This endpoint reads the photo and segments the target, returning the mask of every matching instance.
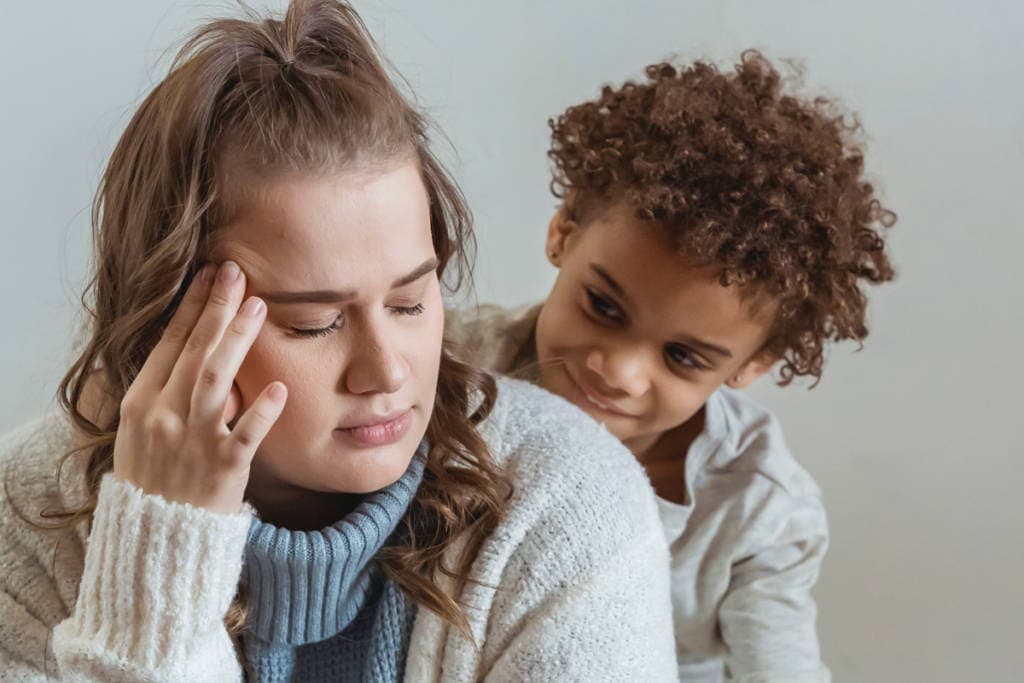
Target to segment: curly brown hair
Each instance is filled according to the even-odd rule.
[[[879,283],[893,279],[894,272],[885,250],[883,230],[895,224],[896,214],[881,205],[874,187],[864,179],[864,157],[858,137],[860,122],[823,97],[807,99],[785,92],[779,71],[760,52],[745,51],[731,74],[700,60],[682,69],[665,62],[646,67],[646,82],[628,82],[617,88],[605,86],[598,99],[573,106],[549,122],[553,135],[549,157],[554,161],[553,193],[563,201],[570,217],[578,222],[596,205],[623,196],[635,209],[636,216],[659,227],[671,247],[690,264],[718,268],[722,285],[739,284],[745,297],[769,298],[776,305],[769,336],[761,352],[781,361],[779,384],[785,385],[801,374],[821,378],[826,342],[864,339],[868,333],[865,318],[867,299],[860,282]]]

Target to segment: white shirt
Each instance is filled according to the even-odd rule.
[[[705,426],[686,453],[684,505],[657,499],[664,535],[670,546],[673,620],[680,680],[713,683],[724,679],[752,683],[826,683],[832,677],[821,661],[815,625],[816,607],[811,592],[828,545],[827,521],[819,487],[789,453],[777,418],[746,395],[722,386],[705,403]],[[498,372],[512,372],[536,360],[533,337],[540,304],[508,310],[491,304],[446,315],[446,336],[461,343],[468,361]]]

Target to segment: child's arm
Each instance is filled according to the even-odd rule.
[[[55,625],[44,615],[62,611],[53,568],[41,565],[28,545],[4,541],[2,560],[13,570],[0,579],[0,618],[5,630],[0,647],[0,669],[17,681],[241,681],[241,668],[222,620],[237,588],[250,514],[223,515],[144,494],[141,490],[108,474],[103,482],[85,556],[78,597],[68,618]]]
[[[816,608],[811,592],[828,544],[827,520],[820,498],[812,496],[797,499],[780,491],[770,505],[774,510],[751,536],[759,542],[748,556],[733,564],[730,587],[719,609],[719,621],[723,638],[729,649],[726,665],[730,680],[764,683],[823,683],[830,680],[830,673],[821,660],[815,626]]]

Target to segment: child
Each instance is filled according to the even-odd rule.
[[[470,231],[462,196],[429,151],[424,120],[393,85],[357,15],[346,5],[328,0],[293,0],[282,20],[260,17],[212,22],[199,31],[129,123],[108,164],[97,199],[96,255],[87,344],[60,386],[64,413],[48,414],[0,439],[0,668],[6,681],[262,681],[675,680],[665,545],[649,484],[626,449],[568,404],[524,383],[497,381],[455,360],[443,345],[442,274],[465,259]]]
[[[560,272],[548,297],[540,304],[510,311],[491,305],[449,319],[449,330],[483,366],[525,377],[576,404],[623,442],[645,468],[657,492],[664,531],[670,546],[677,657],[681,680],[825,681],[830,675],[820,658],[811,593],[829,538],[818,486],[790,455],[775,417],[739,391],[776,366],[784,385],[800,375],[820,379],[826,342],[866,337],[864,284],[888,281],[893,275],[880,231],[895,222],[863,177],[863,155],[850,139],[855,130],[825,99],[804,100],[783,92],[779,74],[762,55],[748,51],[731,74],[700,61],[680,70],[666,63],[648,67],[646,81],[604,88],[598,99],[571,107],[553,122],[554,193],[563,201],[548,227],[547,258]]]

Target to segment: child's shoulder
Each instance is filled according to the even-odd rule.
[[[462,307],[446,307],[445,331],[457,334],[462,330],[474,330],[481,327],[490,327],[503,328],[517,323],[523,320],[539,309],[541,302],[533,302],[514,306],[506,306],[490,303],[476,303]]]
[[[752,474],[796,497],[821,497],[820,489],[810,473],[800,464],[789,449],[780,421],[769,409],[744,392],[722,387],[708,400],[708,420],[714,420],[714,428],[721,446],[710,459],[707,466],[736,473]]]
[[[478,304],[460,309],[445,309],[445,339],[456,345],[456,355],[472,364],[498,372],[508,372],[513,361],[531,337],[540,309],[540,303],[533,303],[509,308],[493,304]]]

